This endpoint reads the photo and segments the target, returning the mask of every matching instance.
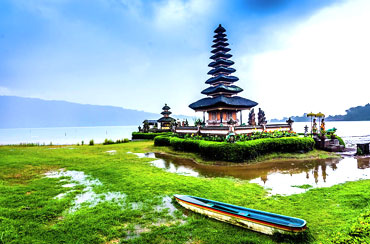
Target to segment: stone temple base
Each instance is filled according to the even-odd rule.
[[[326,151],[335,152],[343,152],[344,150],[344,146],[339,144],[339,140],[337,139],[330,139],[324,138],[326,139],[315,137],[314,138],[316,145],[316,147],[317,149],[321,149]]]

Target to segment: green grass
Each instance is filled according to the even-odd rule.
[[[153,150],[152,141],[142,141],[115,145],[73,146],[62,147],[50,146],[36,147],[4,146],[0,147],[0,243],[112,243],[116,242],[141,243],[273,243],[286,242],[297,243],[301,242],[330,243],[333,239],[333,235],[346,228],[350,229],[354,222],[367,209],[370,198],[370,180],[345,183],[328,188],[319,188],[311,189],[305,193],[289,196],[268,196],[266,191],[259,185],[231,178],[198,178],[172,174],[147,163],[153,159],[144,158],[140,159],[134,155],[126,152],[144,152]],[[174,203],[177,209],[174,215],[170,215],[167,209],[158,210],[157,206],[162,203],[162,198],[174,194],[188,194],[305,219],[308,223],[308,230],[303,236],[291,238],[286,236],[268,236],[220,222],[188,211]],[[74,213],[68,213],[75,197],[82,191],[83,186],[75,187],[76,191],[68,193],[65,198],[59,199],[53,198],[59,194],[68,192],[68,188],[62,187],[65,183],[57,179],[43,177],[46,171],[61,169],[81,171],[103,183],[93,187],[95,193],[119,192],[127,195],[125,203],[117,203],[106,201],[92,207],[86,205]],[[105,153],[112,150],[116,150],[115,154]],[[351,232],[342,232],[346,235]]]
[[[302,185],[292,185],[292,187],[300,188],[301,189],[309,189],[313,187],[313,186],[308,184],[304,184]]]

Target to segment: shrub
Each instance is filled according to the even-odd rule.
[[[337,136],[336,135],[336,139],[340,140],[339,141],[339,144],[344,146],[345,148],[345,143],[341,137]]]
[[[115,144],[116,143],[111,140],[112,139],[107,140],[109,139],[105,139],[105,142],[104,140],[103,145]]]
[[[175,137],[168,139],[159,138],[157,143],[164,143],[161,145],[166,145],[169,143],[174,150],[194,152],[198,152],[203,157],[207,159],[237,162],[254,159],[259,156],[275,152],[289,153],[294,152],[306,152],[312,150],[314,146],[314,140],[311,138],[286,137],[280,138],[269,138],[233,143],[221,142],[207,141],[203,140],[183,139]],[[168,140],[165,142],[159,142],[162,140]]]
[[[173,137],[171,138],[170,139],[170,145],[175,149],[173,150],[184,151],[183,141],[186,139],[176,138],[178,137]]]
[[[201,141],[199,140],[185,139],[184,141],[183,139],[182,145],[183,151],[194,152],[199,152],[199,145]]]
[[[164,135],[160,136],[156,136],[154,139],[154,145],[157,146],[170,146],[170,139],[171,137]]]
[[[237,143],[217,142],[205,141],[201,141],[199,144],[199,151],[201,155],[205,158],[213,160],[217,160],[230,161],[237,162],[244,161],[243,158],[243,148],[242,144]]]
[[[92,138],[89,142],[90,147],[91,146],[94,145],[94,140]]]
[[[145,133],[137,132],[133,132],[132,135],[132,139],[148,139],[152,140],[157,136],[166,135],[170,135],[173,133],[171,132],[152,133]]]
[[[124,143],[128,143],[130,140],[126,138],[122,139],[123,140],[119,139],[118,139],[114,142],[113,140],[109,139],[105,139],[105,142],[104,140],[103,145],[116,144]]]
[[[357,147],[357,150],[356,155],[360,156],[365,154],[363,152],[361,149],[361,148]]]
[[[14,146],[29,147],[43,146],[44,145],[45,146],[44,142],[43,145],[42,145],[38,143],[19,143],[19,145],[14,145]],[[11,145],[10,143],[9,145]]]

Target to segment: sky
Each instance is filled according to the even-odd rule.
[[[234,84],[244,89],[239,95],[259,103],[258,107],[264,110],[268,119],[319,111],[327,115],[344,114],[347,108],[369,103],[370,61],[370,1],[365,0],[144,0],[0,0],[0,95],[10,95],[55,100],[62,100],[86,104],[109,105],[158,113],[166,102],[174,114],[196,115],[188,105],[204,97],[200,92],[208,86],[204,82],[209,78],[208,74],[214,30],[220,23],[225,27],[234,61],[235,74],[240,80]]]

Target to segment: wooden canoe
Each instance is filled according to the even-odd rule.
[[[306,228],[306,221],[302,219],[266,212],[233,205],[207,199],[185,195],[174,195],[177,202],[184,207],[198,213],[209,216],[209,217],[249,229],[266,234],[272,235],[277,232],[284,233],[295,233],[304,231]]]

